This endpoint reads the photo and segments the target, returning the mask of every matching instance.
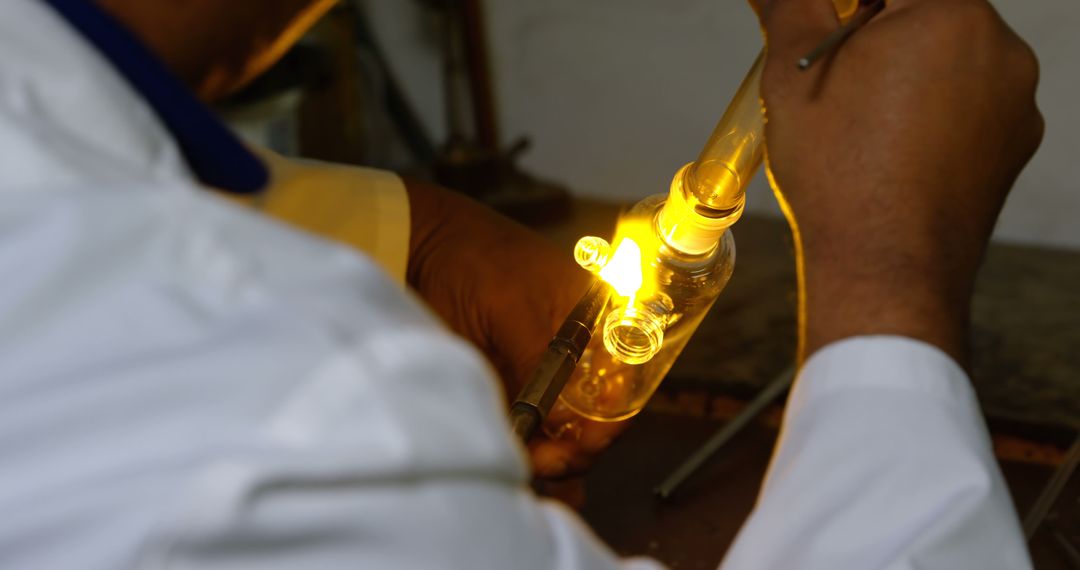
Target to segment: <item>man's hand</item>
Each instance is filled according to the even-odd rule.
[[[895,0],[833,53],[804,73],[794,63],[839,25],[830,0],[757,0],[756,5],[767,38],[768,54],[761,88],[767,115],[767,160],[771,181],[801,245],[804,355],[841,338],[867,334],[902,334],[937,345],[964,365],[969,304],[975,275],[996,219],[1011,185],[1040,142],[1043,124],[1034,100],[1038,65],[1030,48],[1007,26],[986,0]]]
[[[412,224],[407,280],[452,329],[484,351],[501,376],[508,401],[524,386],[554,333],[589,286],[591,275],[573,262],[571,252],[559,252],[542,237],[487,208],[457,194],[432,185],[410,181],[406,185],[409,194]],[[585,422],[587,432],[575,441],[552,441],[537,436],[529,447],[535,473],[548,478],[580,472],[621,427]]]
[[[588,287],[590,275],[574,263],[569,252],[562,253],[534,232],[465,197],[430,184],[409,181],[406,185],[409,196],[412,226],[407,280],[453,330],[471,341],[487,355],[502,377],[508,398],[513,398],[524,384],[555,331]]]

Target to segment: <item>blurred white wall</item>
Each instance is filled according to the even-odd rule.
[[[506,139],[527,133],[535,143],[522,162],[534,172],[566,184],[580,195],[626,200],[664,191],[675,169],[694,158],[761,45],[756,20],[744,1],[712,0],[488,0],[487,7],[503,134]],[[1043,73],[1038,100],[1048,122],[1043,146],[1020,179],[999,224],[997,237],[1001,240],[1080,248],[1080,63],[1080,1],[1062,0],[1033,3],[1022,0],[997,0],[994,5],[1039,54]],[[444,136],[436,45],[416,3],[408,0],[367,0],[375,29],[409,95],[437,141]],[[749,199],[751,210],[777,212],[770,193],[761,176],[754,182]]]

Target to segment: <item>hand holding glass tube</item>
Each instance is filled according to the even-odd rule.
[[[643,408],[731,276],[734,262],[734,242],[728,229],[740,218],[744,209],[746,187],[763,162],[765,120],[759,94],[765,59],[763,54],[758,57],[700,155],[676,173],[668,194],[648,198],[634,207],[618,228],[613,252],[598,238],[584,238],[578,245],[574,258],[585,268],[596,272],[618,291],[603,322],[603,334],[593,340],[562,395],[560,404],[593,421],[619,421],[633,416]],[[858,0],[834,0],[839,18],[851,18],[858,6]],[[565,433],[567,425],[548,422],[548,434]]]

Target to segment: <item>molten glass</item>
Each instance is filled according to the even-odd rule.
[[[640,246],[631,238],[623,238],[620,242],[609,262],[599,270],[599,275],[605,282],[609,283],[618,295],[632,300],[638,293],[643,284],[642,257]]]

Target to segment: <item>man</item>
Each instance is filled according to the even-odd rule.
[[[212,196],[207,187],[247,194],[266,184],[265,166],[234,143],[111,19],[84,0],[7,0],[0,23],[0,269],[0,455],[3,466],[0,566],[18,568],[176,567],[181,568],[575,568],[654,567],[649,561],[619,561],[568,511],[530,495],[522,453],[509,436],[492,374],[476,353],[443,329],[370,260]],[[829,0],[761,0],[757,6],[770,49],[763,83],[770,176],[798,237],[805,364],[788,406],[784,432],[756,509],[725,561],[726,569],[1026,568],[1031,566],[964,370],[967,311],[975,271],[1007,191],[1040,140],[1042,124],[1033,100],[1037,68],[1032,54],[983,0],[897,0],[812,73],[797,74],[792,63],[837,25]],[[521,230],[434,189],[411,188],[411,273],[416,290],[455,328],[491,355],[510,383],[524,364],[577,291],[564,281],[536,280],[528,265],[561,263]],[[100,4],[144,39],[154,55],[205,99],[230,91],[267,65],[332,2],[315,0],[149,2],[145,0],[102,0]],[[511,268],[498,264],[504,242],[534,252]],[[557,299],[528,317],[505,318],[525,300]]]

